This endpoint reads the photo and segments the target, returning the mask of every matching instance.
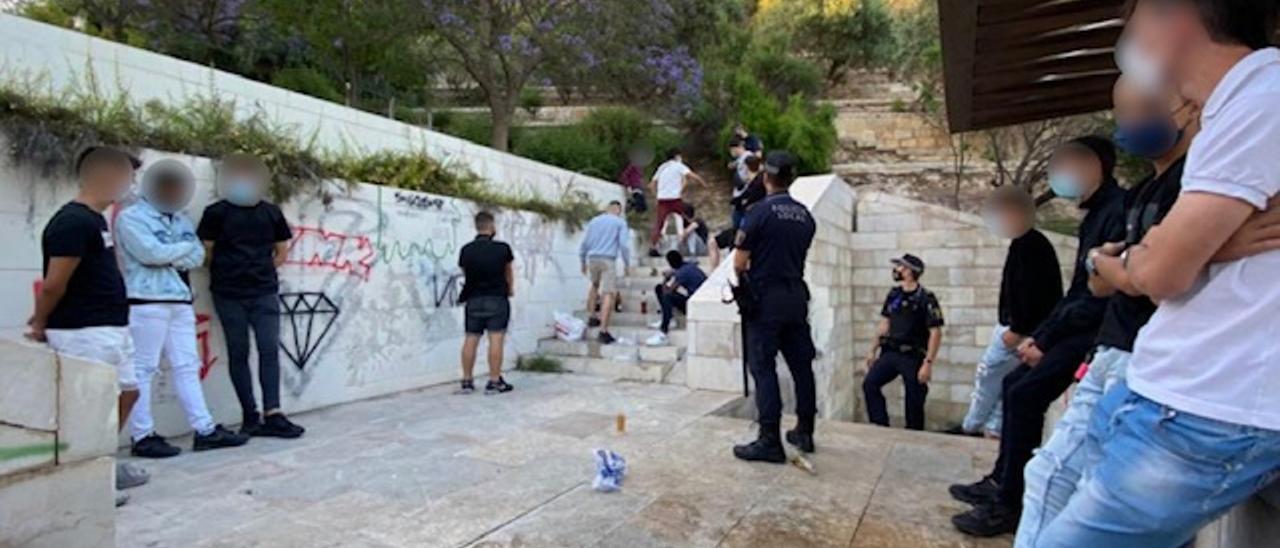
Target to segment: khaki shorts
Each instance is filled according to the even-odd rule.
[[[617,291],[617,272],[615,259],[593,258],[589,258],[587,264],[587,271],[590,282],[596,287],[599,292],[606,293],[613,293]]]
[[[104,363],[113,367],[117,373],[118,388],[123,391],[138,390],[138,380],[135,370],[132,339],[128,327],[103,326],[72,329],[49,329],[45,332],[49,347],[58,353],[77,358]]]

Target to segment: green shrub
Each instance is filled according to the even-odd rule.
[[[745,62],[747,68],[763,86],[766,92],[780,102],[787,102],[792,96],[799,95],[811,100],[819,95],[823,89],[824,77],[822,69],[814,63],[794,56],[783,50],[773,47],[756,47],[748,52]]]
[[[768,150],[786,150],[796,155],[799,161],[799,172],[803,175],[824,173],[830,168],[830,159],[838,143],[834,122],[835,113],[834,108],[828,105],[817,105],[799,95],[794,95],[786,102],[785,106],[765,90],[758,81],[746,73],[736,79],[734,87],[738,106],[738,119],[753,133],[760,137]],[[727,124],[721,131],[720,144],[728,143],[732,130],[732,124]]]
[[[516,135],[513,151],[517,155],[537,161],[557,166],[576,172],[609,180],[616,174],[616,168],[620,163],[613,155],[610,145],[578,127],[577,126],[532,129],[527,127]]]
[[[533,356],[523,356],[518,360],[517,369],[523,371],[547,373],[561,373],[566,371],[563,366],[560,360],[543,355],[535,355]]]
[[[538,112],[544,105],[544,100],[541,91],[533,88],[524,88],[520,93],[518,100],[519,107],[527,112],[531,116],[536,116]]]
[[[489,146],[491,140],[492,124],[488,115],[482,115],[466,113],[448,113],[443,119],[440,112],[435,114],[435,130],[484,146]]]
[[[343,95],[328,77],[314,68],[307,67],[285,68],[274,74],[270,80],[272,85],[340,104],[344,101]]]

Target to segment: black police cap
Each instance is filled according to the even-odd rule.
[[[797,159],[794,155],[786,151],[780,150],[768,152],[765,162],[765,170],[770,174],[786,180],[791,180],[795,178],[796,174]]]
[[[891,259],[892,264],[904,266],[914,271],[918,274],[922,274],[925,270],[925,263],[918,257],[911,254],[904,254],[903,257]]]

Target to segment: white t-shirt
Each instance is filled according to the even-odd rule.
[[[1128,373],[1128,383],[1135,392],[1176,409],[1217,420],[1271,430],[1280,430],[1280,251],[1273,251],[1227,263],[1209,265],[1186,295],[1164,302],[1138,336]],[[1211,95],[1202,113],[1202,131],[1190,147],[1182,182],[1182,192],[1201,192],[1234,197],[1263,210],[1269,198],[1280,192],[1280,49],[1270,48],[1254,52],[1230,70]]]
[[[685,175],[691,172],[690,168],[676,158],[665,162],[657,169],[654,176],[657,181],[657,200],[681,200]]]

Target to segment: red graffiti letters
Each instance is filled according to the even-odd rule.
[[[369,238],[361,235],[352,235],[326,231],[320,227],[294,227],[295,235],[289,246],[285,264],[313,268],[322,268],[340,272],[345,272],[367,282],[376,259],[376,251]]]

